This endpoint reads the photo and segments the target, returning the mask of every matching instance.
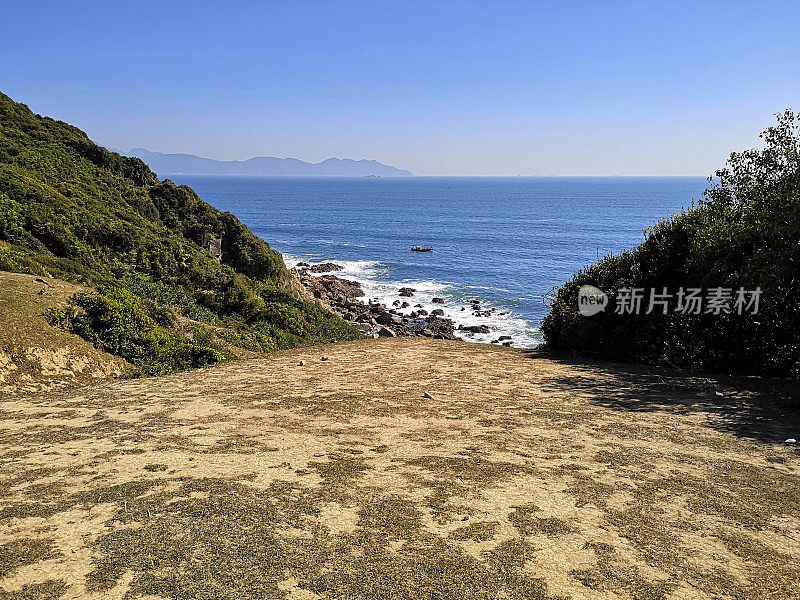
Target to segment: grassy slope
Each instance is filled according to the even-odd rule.
[[[57,320],[90,341],[129,360],[146,372],[160,372],[207,365],[232,355],[201,330],[183,331],[175,327],[181,315],[214,328],[228,343],[254,351],[265,351],[313,343],[355,338],[357,334],[339,319],[314,305],[300,300],[290,289],[288,273],[279,254],[254,235],[231,214],[221,212],[200,200],[190,188],[158,180],[142,161],[112,153],[92,143],[83,132],[67,124],[34,114],[26,107],[0,94],[0,270],[46,275],[97,287],[98,292],[75,299],[76,311],[61,314]],[[216,263],[206,249],[211,237],[223,237],[223,264]]]
[[[778,398],[751,379],[688,379],[680,373],[640,368],[601,367],[530,358],[522,351],[457,342],[397,338],[339,344],[321,349],[298,349],[178,376],[111,382],[79,390],[11,399],[3,404],[2,457],[8,466],[0,477],[0,586],[10,597],[69,598],[111,596],[198,599],[326,598],[463,600],[573,598],[673,600],[689,598],[796,598],[800,579],[800,475],[797,450],[781,443],[800,425],[796,414],[780,413]]]

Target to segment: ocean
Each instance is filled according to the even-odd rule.
[[[223,211],[231,211],[255,233],[281,252],[288,267],[301,263],[336,262],[345,268],[335,275],[360,282],[368,298],[392,305],[401,286],[417,289],[411,305],[421,304],[428,310],[440,308],[459,325],[487,324],[492,330],[489,334],[462,335],[470,341],[487,343],[503,335],[511,336],[513,347],[534,347],[542,341],[539,326],[548,309],[544,297],[578,270],[609,252],[618,253],[634,246],[643,239],[643,230],[659,219],[669,217],[700,198],[708,182],[702,177],[578,178],[292,178],[171,175],[173,182],[190,185],[204,200]],[[476,317],[469,309],[471,299],[479,299],[482,310],[496,309],[489,317]],[[414,245],[433,246],[430,254],[409,251]],[[437,296],[445,300],[443,307],[431,301]]]

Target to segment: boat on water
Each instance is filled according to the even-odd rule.
[[[432,247],[425,247],[417,245],[418,246],[413,246],[410,251],[421,252],[428,252],[432,251]]]

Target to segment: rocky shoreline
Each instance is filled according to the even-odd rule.
[[[462,326],[457,329],[453,320],[445,317],[442,309],[425,310],[421,304],[415,304],[413,299],[416,289],[409,287],[402,287],[397,290],[398,299],[390,306],[365,298],[365,293],[357,282],[329,274],[344,269],[335,263],[310,264],[300,262],[292,271],[293,285],[304,299],[316,302],[324,306],[352,325],[366,337],[425,337],[451,340],[458,339],[454,332],[461,331],[465,335],[490,333],[490,328],[485,325]],[[470,310],[477,315],[489,316],[493,310],[482,311],[478,300],[472,300]],[[512,339],[508,336],[501,336],[492,343],[510,346]],[[435,297],[432,302],[444,305],[445,299]],[[407,315],[400,310],[412,309]]]

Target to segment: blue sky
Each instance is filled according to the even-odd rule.
[[[37,111],[78,125],[99,143],[124,149],[139,146],[162,152],[184,152],[221,159],[242,159],[257,155],[291,156],[315,162],[331,156],[374,159],[425,175],[705,175],[722,165],[729,151],[758,145],[757,134],[772,122],[772,114],[788,107],[800,110],[800,11],[796,2],[413,2],[102,2],[19,2],[3,2],[3,35],[0,39],[0,90]]]

